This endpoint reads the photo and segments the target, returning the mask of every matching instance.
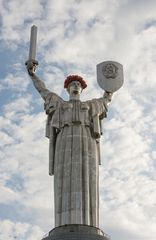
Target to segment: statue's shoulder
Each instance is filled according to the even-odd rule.
[[[55,102],[62,102],[63,104],[64,100],[62,98],[55,93],[53,92],[49,92],[49,93],[46,98],[45,101],[46,103],[47,101],[47,103],[52,101]]]
[[[103,97],[99,98],[95,98],[82,102],[90,105],[97,103],[99,103],[103,102]]]
[[[64,100],[59,96],[55,93],[54,92],[50,92],[47,96],[45,100],[44,107],[45,110],[48,115],[53,109],[53,111],[57,109],[55,108],[57,108],[62,104],[64,103]]]
[[[105,101],[103,97],[99,98],[95,98],[87,101],[86,102],[89,106],[89,107],[91,110],[93,116],[95,115],[99,115],[101,119],[105,117],[106,117],[107,107],[105,103]]]
[[[82,101],[81,104],[83,106],[88,106],[90,110],[91,108],[92,110],[92,107],[97,103],[96,99],[92,99],[90,100]]]

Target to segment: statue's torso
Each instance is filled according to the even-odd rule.
[[[97,138],[98,137],[100,137],[101,132],[100,127],[101,129],[99,120],[103,119],[106,115],[107,109],[104,98],[95,99],[83,102],[79,100],[75,100],[65,101],[57,95],[54,93],[50,93],[48,97],[45,102],[45,108],[47,115],[48,113],[48,118],[46,130],[46,136],[49,137],[49,127],[51,126],[55,128],[60,130],[65,126],[70,126],[73,124],[80,124],[85,126],[89,126],[92,131],[93,135]]]
[[[60,120],[61,126],[75,124],[89,125],[90,123],[90,104],[89,106],[88,102],[85,102],[70,100],[72,101],[62,103],[59,110],[60,114]]]

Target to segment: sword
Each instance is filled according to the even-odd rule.
[[[25,64],[27,65],[30,60],[32,62],[36,65],[38,65],[38,61],[34,58],[36,58],[36,53],[37,37],[37,26],[33,25],[31,28],[30,41],[29,53],[29,57]]]

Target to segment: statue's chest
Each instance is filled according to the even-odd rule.
[[[79,101],[69,101],[71,102],[67,102],[63,103],[60,110],[61,116],[62,121],[66,123],[69,122],[79,122],[83,123],[84,121],[89,120],[89,112],[90,108],[88,103],[84,103]]]

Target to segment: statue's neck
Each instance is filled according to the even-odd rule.
[[[71,100],[80,100],[80,94],[71,94],[69,98]]]

